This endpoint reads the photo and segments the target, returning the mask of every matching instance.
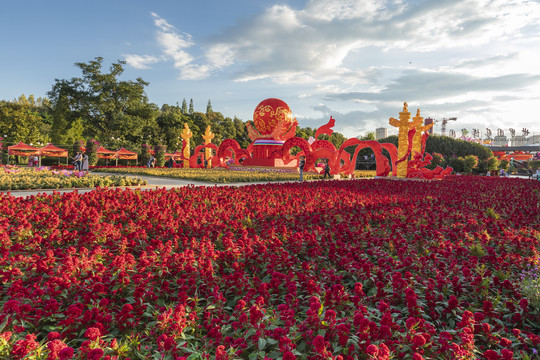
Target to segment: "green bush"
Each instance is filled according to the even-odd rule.
[[[159,167],[163,167],[165,164],[165,159],[166,145],[158,144],[157,146],[156,144],[154,151],[155,151],[156,165]]]
[[[470,174],[474,171],[472,170],[477,167],[478,163],[478,158],[474,155],[470,155],[460,158],[463,162],[463,168],[464,166],[463,172],[466,174]]]
[[[99,142],[93,139],[91,139],[87,141],[86,146],[86,150],[85,152],[88,156],[89,166],[94,166],[97,162],[98,158],[97,156],[97,152],[100,146]]]

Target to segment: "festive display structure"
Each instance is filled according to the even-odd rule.
[[[285,162],[279,153],[282,148],[285,141],[295,136],[297,123],[293,117],[292,112],[288,105],[282,100],[274,98],[269,98],[259,103],[254,111],[253,120],[255,127],[254,129],[250,124],[247,125],[249,138],[253,141],[249,148],[250,156],[243,159],[242,165],[249,167],[298,167],[298,159],[291,159]]]
[[[259,103],[254,112],[253,124],[246,123],[248,134],[253,143],[243,150],[235,139],[226,139],[217,147],[216,156],[212,157],[213,167],[236,168],[240,167],[251,168],[259,168],[290,169],[298,166],[300,157],[305,157],[304,172],[317,172],[316,163],[322,159],[329,165],[331,175],[342,175],[350,177],[354,174],[357,156],[360,150],[368,148],[373,151],[376,164],[376,176],[383,177],[391,175],[405,178],[438,179],[451,173],[451,168],[430,170],[425,167],[431,163],[432,156],[425,153],[425,144],[432,124],[424,125],[419,109],[411,122],[411,115],[405,102],[403,111],[399,113],[399,120],[390,117],[390,124],[399,128],[399,148],[390,143],[381,143],[371,140],[365,141],[354,138],[345,140],[338,150],[330,140],[318,139],[322,135],[332,136],[335,120],[331,117],[328,123],[318,128],[313,139],[308,140],[295,136],[297,124],[288,105],[280,99],[270,98]],[[190,161],[192,167],[197,167],[198,152],[203,148],[212,144],[197,147]],[[290,151],[295,148],[300,150],[293,155]]]
[[[285,141],[281,140],[265,139],[257,139],[252,144],[252,157],[243,160],[243,165],[255,167],[259,166],[266,167],[294,167],[298,166],[297,160],[290,161],[286,164],[283,159],[276,156],[275,153],[281,150]]]

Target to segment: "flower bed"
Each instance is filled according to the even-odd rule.
[[[132,175],[143,175],[185,179],[215,183],[254,182],[290,181],[299,179],[299,174],[295,168],[293,173],[292,171],[281,172],[262,170],[258,171],[253,169],[249,171],[231,171],[224,169],[210,169],[172,168],[154,168],[138,167],[104,168],[101,167],[92,169],[95,172],[118,173]],[[355,171],[355,178],[375,177],[376,171]],[[313,180],[322,178],[322,175],[311,173],[304,173],[304,180]]]
[[[529,272],[539,262],[540,183],[531,180],[459,176],[436,182],[372,180],[274,184],[243,187],[188,187],[171,190],[142,191],[102,189],[88,193],[41,196],[24,199],[0,195],[0,310],[0,358],[25,359],[282,359],[525,359],[540,349],[540,326],[522,290],[522,272]]]
[[[5,167],[0,167],[0,190],[42,189],[77,188],[107,187],[120,186],[133,186],[146,185],[146,181],[139,178],[135,178],[124,176],[103,176],[90,174],[86,172],[82,172],[66,170],[51,170],[47,167],[33,168]]]

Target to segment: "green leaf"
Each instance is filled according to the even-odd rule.
[[[259,338],[258,343],[258,350],[261,351],[265,348],[266,344],[266,340],[262,338]]]
[[[2,332],[2,331],[5,327],[10,317],[8,315],[3,322],[4,323],[0,324],[0,332]]]
[[[196,359],[201,358],[200,354],[198,353],[192,353],[192,354],[188,356],[186,360],[192,360]]]

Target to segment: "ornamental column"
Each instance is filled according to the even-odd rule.
[[[416,152],[420,153],[423,157],[422,148],[422,135],[430,129],[433,125],[433,123],[425,125],[423,125],[423,117],[420,116],[420,109],[417,109],[417,113],[413,120],[413,124],[415,124],[416,132],[413,138],[413,143],[412,147],[411,156],[414,157]]]
[[[190,143],[189,139],[192,137],[192,133],[187,123],[184,123],[184,128],[181,134],[181,136],[183,139],[185,145],[183,150],[183,154],[182,154],[184,158],[183,165],[184,168],[189,168],[190,166],[190,160],[189,162],[190,154]]]
[[[411,117],[411,114],[408,110],[408,105],[405,101],[403,108],[403,111],[399,113],[399,120],[392,118],[389,119],[389,125],[399,128],[398,139],[398,160],[400,160],[406,156],[408,152],[408,134],[409,130],[415,127],[415,123],[410,121]],[[397,177],[407,177],[408,159],[406,159],[397,164]]]
[[[214,138],[214,134],[210,131],[210,126],[207,126],[205,133],[202,137],[203,137],[205,145],[210,144],[212,139]],[[211,159],[212,155],[211,153],[212,149],[208,147],[206,148],[205,149],[205,158],[208,164],[208,168],[212,168]]]

